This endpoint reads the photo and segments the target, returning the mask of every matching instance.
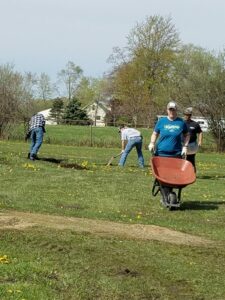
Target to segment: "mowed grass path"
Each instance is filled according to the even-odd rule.
[[[41,158],[62,160],[66,163],[75,163],[86,168],[81,170],[61,167],[56,163],[41,160],[33,162],[27,161],[28,143],[0,142],[0,158],[1,178],[0,203],[1,211],[16,210],[51,214],[65,216],[107,220],[131,224],[153,224],[200,236],[215,241],[214,247],[200,247],[180,246],[154,241],[137,241],[111,237],[106,238],[88,234],[78,234],[69,230],[61,231],[39,228],[33,228],[19,231],[13,230],[1,230],[0,263],[0,299],[225,299],[225,255],[223,249],[225,242],[224,226],[225,222],[225,195],[224,186],[225,176],[224,172],[225,154],[209,154],[201,153],[197,155],[198,167],[197,182],[185,188],[182,193],[182,210],[170,212],[161,206],[158,197],[152,198],[151,193],[153,179],[149,167],[150,152],[144,151],[146,165],[144,172],[136,166],[136,153],[132,152],[128,159],[126,167],[122,169],[118,167],[116,159],[112,167],[105,167],[110,156],[118,152],[119,148],[90,148],[43,144],[40,153]]]

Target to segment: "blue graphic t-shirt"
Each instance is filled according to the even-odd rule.
[[[178,117],[174,120],[170,120],[166,117],[162,117],[157,123],[154,129],[154,131],[160,135],[158,141],[157,140],[156,153],[154,153],[158,156],[170,156],[174,157],[179,156],[181,155],[182,145],[182,136],[188,132],[188,130],[187,126],[183,120],[184,119],[182,119]]]

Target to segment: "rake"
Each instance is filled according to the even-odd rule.
[[[116,155],[111,157],[108,162],[107,165],[108,166],[110,166],[111,165],[113,160],[118,157],[121,156],[122,153],[120,153]]]

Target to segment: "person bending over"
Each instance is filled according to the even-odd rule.
[[[119,127],[119,132],[121,135],[121,144],[122,146],[121,157],[119,162],[119,166],[123,167],[125,164],[127,157],[131,150],[135,147],[137,152],[139,166],[144,169],[144,159],[142,151],[142,141],[143,139],[141,133],[137,130],[133,128],[129,128],[124,125],[123,125]]]

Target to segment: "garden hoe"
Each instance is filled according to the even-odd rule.
[[[120,156],[121,156],[122,153],[120,151],[120,153],[116,155],[111,157],[108,162],[107,165],[107,166],[111,166],[112,165],[112,161],[116,158]]]

